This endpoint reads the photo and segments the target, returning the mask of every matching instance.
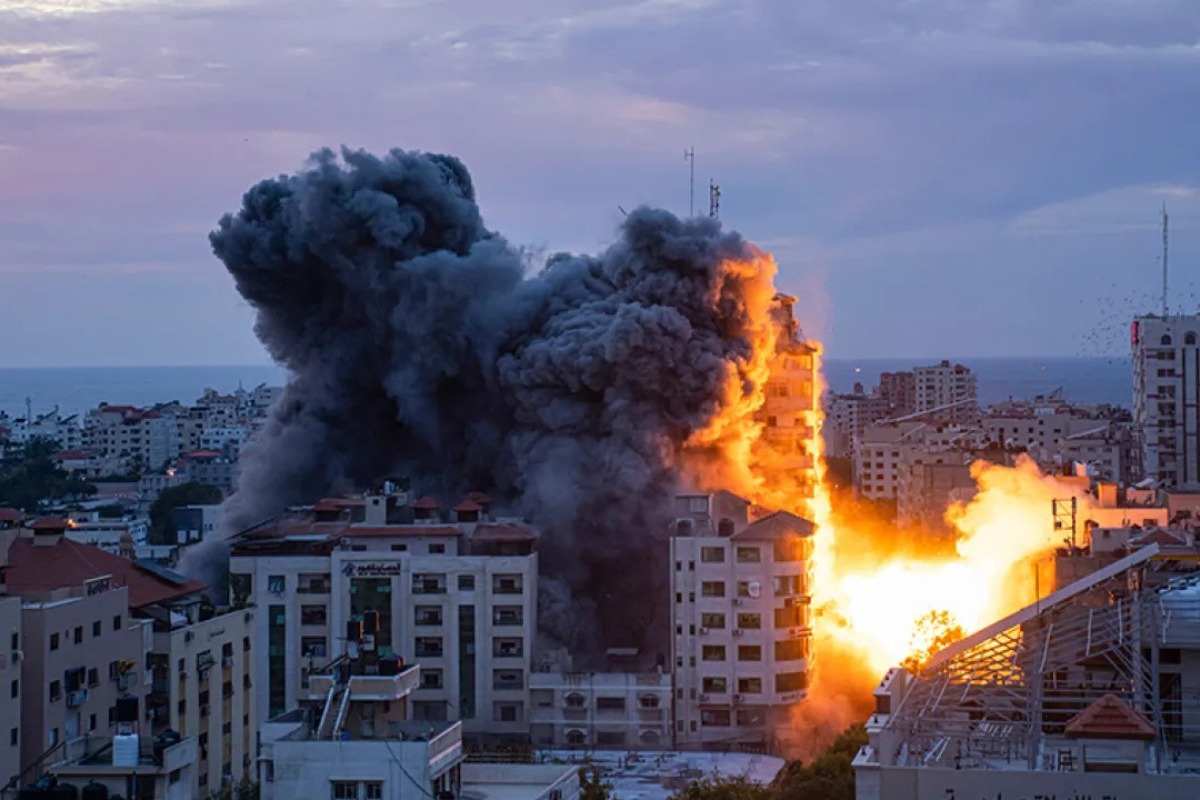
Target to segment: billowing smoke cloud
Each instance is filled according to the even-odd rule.
[[[651,615],[667,606],[663,539],[682,446],[728,403],[728,385],[753,380],[744,370],[753,348],[748,284],[763,280],[743,267],[753,248],[709,219],[683,221],[666,212],[640,208],[625,219],[616,242],[599,257],[556,255],[539,271],[532,270],[518,250],[484,226],[467,169],[454,157],[393,150],[384,156],[347,150],[318,152],[300,173],[262,182],[248,192],[238,213],[224,217],[210,240],[243,297],[258,310],[257,333],[274,358],[292,372],[292,380],[244,457],[238,488],[225,510],[230,530],[250,525],[334,489],[369,485],[388,475],[407,475],[417,491],[455,500],[470,489],[487,491],[539,525],[546,586],[541,611],[542,627],[574,647],[598,629],[605,644],[638,643],[657,626]]]

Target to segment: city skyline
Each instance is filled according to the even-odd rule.
[[[1188,140],[1190,81],[1200,24],[1185,2],[1097,3],[1082,8],[1015,2],[976,8],[949,2],[796,10],[784,4],[703,2],[564,3],[559,18],[540,17],[534,4],[433,6],[213,3],[180,10],[152,0],[27,0],[7,8],[0,46],[0,220],[0,294],[21,299],[0,316],[0,366],[251,364],[269,360],[253,333],[253,315],[208,247],[207,234],[255,181],[300,167],[309,151],[325,146],[420,149],[455,153],[471,168],[487,225],[533,251],[597,251],[614,238],[621,211],[643,202],[685,214],[689,203],[685,148],[696,148],[696,211],[706,211],[709,178],[721,185],[723,221],[778,258],[781,288],[798,295],[797,313],[834,358],[1033,355],[1128,354],[1128,319],[1158,307],[1159,208],[1165,200],[1171,212],[1172,302],[1182,311],[1196,308],[1198,291],[1188,271],[1200,253],[1200,160]]]

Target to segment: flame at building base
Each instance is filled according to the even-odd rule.
[[[808,701],[796,707],[793,720],[804,758],[815,755],[848,725],[864,720],[873,710],[872,690],[885,671],[896,664],[916,668],[940,648],[1037,599],[1036,562],[1061,544],[1051,513],[1052,500],[1076,496],[1087,513],[1087,497],[1080,488],[1042,474],[1035,463],[1022,455],[1012,467],[977,460],[971,471],[978,490],[969,502],[951,506],[945,517],[952,534],[899,530],[895,524],[875,518],[848,495],[836,493],[826,480],[822,452],[820,395],[824,387],[820,365],[821,345],[803,339],[791,317],[791,298],[775,295],[773,324],[753,326],[760,334],[740,376],[755,376],[756,388],[732,381],[721,412],[694,442],[719,443],[719,448],[696,448],[710,457],[688,459],[690,477],[703,488],[729,488],[763,507],[785,509],[816,522],[811,561],[813,653]],[[811,358],[812,403],[789,419],[791,430],[782,430],[777,418],[763,413],[772,385],[804,356]],[[771,277],[777,268],[765,253],[748,265]]]

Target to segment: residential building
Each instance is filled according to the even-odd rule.
[[[235,486],[238,472],[237,461],[210,449],[186,453],[176,466],[175,471],[185,482],[193,482],[206,484],[219,488],[225,492],[231,492]]]
[[[173,509],[172,516],[176,532],[176,540],[173,544],[182,546],[200,541],[216,532],[221,524],[223,506],[218,504],[184,506]]]
[[[793,312],[794,297],[780,294],[774,298],[772,314],[777,329],[776,352],[771,362],[763,406],[757,415],[764,427],[756,462],[768,485],[785,488],[789,501],[804,500],[805,504],[814,497],[818,476],[820,410],[817,373],[820,350],[816,344],[805,339]]]
[[[56,789],[62,791],[69,786],[76,787],[100,784],[109,798],[134,798],[138,800],[194,800],[204,796],[195,793],[195,773],[199,747],[197,739],[168,735],[150,737],[140,733],[136,721],[124,720],[118,724],[118,733],[82,737],[69,741],[46,767],[46,774],[34,787],[43,789],[32,796],[53,796]]]
[[[807,697],[811,633],[809,561],[814,524],[786,512],[775,512],[751,521],[748,502],[728,492],[677,496],[670,539],[671,577],[671,665],[674,687],[675,746],[713,748],[737,746],[788,752],[796,747],[798,734],[792,722],[792,710]]]
[[[902,417],[917,411],[916,388],[915,376],[913,372],[885,372],[881,373],[878,386],[878,393],[888,409],[890,418]]]
[[[874,693],[877,707],[866,723],[868,742],[853,760],[858,800],[915,800],[928,797],[1151,797],[1171,800],[1195,797],[1200,786],[1200,734],[1195,722],[1200,716],[1200,585],[1195,572],[1152,582],[1161,545],[1153,542],[935,653],[916,673],[895,666],[886,673]]]
[[[656,671],[629,672],[535,671],[530,674],[530,724],[532,745],[543,748],[636,749],[660,750],[669,747],[672,740],[672,680],[670,672]]]
[[[21,670],[22,653],[21,604],[20,598],[6,594],[2,568],[0,568],[0,787],[7,785],[10,779],[19,774],[21,765],[21,693],[22,689]]]
[[[944,360],[937,365],[918,367],[912,370],[915,393],[915,413],[921,414],[926,422],[973,422],[979,417],[976,375],[967,367]]]
[[[137,735],[144,750],[159,735],[195,742],[194,769],[166,776],[170,783],[186,780],[186,797],[199,797],[253,775],[253,733],[258,722],[252,700],[253,609],[218,612],[202,597],[206,586],[148,561],[134,561],[67,538],[68,520],[44,517],[25,528],[0,531],[0,554],[8,592],[21,598],[23,638],[21,711],[23,784],[59,761],[73,765],[71,776],[96,766],[108,758],[91,743],[82,750],[62,750],[78,738],[113,738],[112,749],[133,747],[133,766],[137,767],[136,748],[127,737]]]
[[[413,716],[421,721],[461,720],[467,737],[478,740],[527,740],[531,649],[537,627],[537,533],[518,520],[493,519],[487,512],[488,498],[476,493],[446,512],[430,497],[411,502],[407,495],[389,487],[365,497],[323,501],[239,534],[232,542],[231,587],[235,602],[252,602],[257,608],[254,638],[269,645],[256,652],[256,700],[261,719],[270,719],[296,705],[307,692],[310,674],[344,653],[346,625],[372,610],[380,615],[380,631],[374,635],[381,653],[423,663],[422,683],[413,694]]]
[[[1138,474],[1163,486],[1172,487],[1200,483],[1200,379],[1200,348],[1197,337],[1200,332],[1200,315],[1157,316],[1149,315],[1135,318],[1132,324],[1134,434],[1137,440],[1141,462]]]
[[[77,415],[61,416],[57,409],[44,414],[13,418],[0,411],[0,427],[8,430],[9,441],[13,444],[22,446],[32,439],[39,438],[51,440],[63,449],[77,449],[83,446],[83,433]]]
[[[123,459],[128,467],[161,468],[180,456],[179,430],[175,420],[158,412],[127,406],[102,404],[86,414],[83,446],[105,457],[117,457]]]
[[[462,721],[413,719],[411,698],[423,681],[420,668],[379,654],[365,632],[352,639],[353,650],[312,676],[303,704],[261,725],[260,786],[262,800],[288,800],[299,797],[330,797],[339,800],[423,800],[446,797],[506,797],[536,800],[577,800],[580,789],[577,767],[558,764],[465,764]]]
[[[886,400],[877,393],[865,393],[861,383],[856,383],[852,394],[828,394],[824,400],[825,418],[823,429],[826,438],[827,454],[846,457],[852,455],[855,443],[860,439],[866,427],[889,415],[890,410]]]

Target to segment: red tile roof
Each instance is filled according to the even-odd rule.
[[[5,507],[0,507],[0,522],[20,522],[24,517],[23,513],[17,509]]]
[[[47,530],[51,531],[56,530],[66,530],[70,525],[69,521],[60,517],[52,516],[45,516],[34,521],[29,527],[33,531]]]
[[[91,454],[84,450],[80,449],[72,449],[68,450],[62,450],[55,453],[51,456],[51,460],[85,460],[90,458]]]
[[[435,510],[440,509],[440,504],[435,499],[430,496],[425,496],[414,502],[411,507],[414,509],[431,510]]]
[[[1094,702],[1070,720],[1066,726],[1066,734],[1071,737],[1152,740],[1156,738],[1155,727],[1146,717],[1134,709],[1125,701],[1113,694],[1106,694]]]
[[[105,551],[97,547],[63,538],[52,546],[35,544],[30,538],[13,539],[8,552],[8,563],[5,573],[8,591],[13,594],[40,592],[81,585],[88,579],[110,574],[115,585],[128,586],[130,607],[137,608],[196,593],[208,587],[203,583],[190,579],[179,585],[175,585],[138,568],[133,561]]]
[[[489,505],[492,501],[492,500],[486,493],[478,491],[473,491],[468,493],[465,499],[481,506]]]
[[[482,510],[482,507],[476,503],[468,499],[461,502],[452,509],[454,512],[478,512]]]

